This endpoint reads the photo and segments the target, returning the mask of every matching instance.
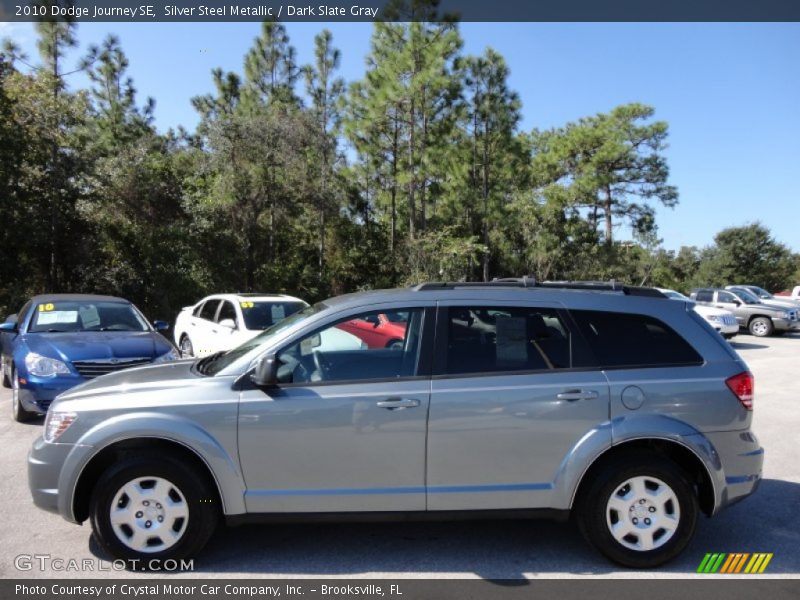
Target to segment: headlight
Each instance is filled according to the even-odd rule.
[[[787,320],[790,319],[790,313],[788,312],[782,312],[781,314],[780,312],[780,317]]]
[[[70,370],[63,361],[47,357],[42,356],[36,353],[29,353],[25,358],[25,363],[27,371],[32,375],[40,377],[54,377],[58,374],[70,374]]]
[[[708,321],[715,322],[719,322],[722,320],[720,316],[716,315],[708,315],[707,318]]]
[[[176,360],[180,358],[179,352],[174,348],[166,353],[159,356],[153,360],[153,364],[157,364],[171,361]]]
[[[44,440],[51,443],[58,439],[77,419],[77,414],[70,412],[57,412],[49,411],[46,417],[44,427]]]

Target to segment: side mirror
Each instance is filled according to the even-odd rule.
[[[18,315],[16,314],[11,314],[6,318],[5,322],[8,323],[13,323],[17,324],[18,322]]]
[[[224,319],[218,322],[220,326],[228,328],[232,330],[236,329],[236,324],[234,320],[232,319]]]
[[[0,332],[15,333],[17,330],[17,323],[15,322],[6,321],[5,323],[0,324]]]
[[[154,328],[158,331],[163,331],[168,330],[170,326],[168,322],[161,320],[157,320],[153,321],[153,323]]]
[[[736,306],[741,306],[741,302],[738,300],[734,300],[733,303]]]
[[[278,361],[274,354],[268,354],[260,359],[256,365],[254,372],[250,376],[252,382],[259,387],[264,387],[277,384],[277,375]]]

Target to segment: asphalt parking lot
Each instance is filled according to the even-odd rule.
[[[194,562],[194,573],[164,574],[169,577],[281,577],[482,578],[487,579],[596,577],[651,578],[693,575],[706,552],[770,552],[775,554],[764,577],[800,577],[800,527],[797,515],[800,504],[800,468],[797,451],[800,446],[800,334],[763,340],[741,334],[732,342],[756,376],[754,429],[766,450],[765,477],[757,494],[711,519],[701,518],[694,541],[679,559],[656,571],[631,571],[618,568],[590,549],[572,524],[543,521],[491,521],[440,523],[270,525],[223,529]],[[154,576],[107,570],[95,573],[48,568],[19,571],[16,556],[47,555],[54,559],[90,559],[99,566],[98,559],[108,560],[93,542],[88,524],[78,527],[33,507],[27,487],[26,455],[33,439],[40,433],[41,421],[22,425],[11,421],[10,391],[3,388],[0,394],[0,509],[3,523],[0,539],[0,578],[41,577],[127,577]]]

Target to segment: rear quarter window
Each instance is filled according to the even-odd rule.
[[[670,327],[658,319],[646,315],[597,311],[572,310],[571,314],[596,357],[598,364],[603,367],[650,367],[696,365],[704,363],[703,359],[689,343]]]

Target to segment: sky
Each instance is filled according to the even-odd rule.
[[[719,229],[760,221],[769,227],[777,240],[800,252],[800,23],[757,24],[673,23],[626,24],[600,23],[465,23],[460,26],[466,54],[479,54],[491,46],[504,56],[511,70],[509,85],[522,98],[522,129],[550,128],[636,100],[654,106],[657,118],[669,123],[669,148],[670,182],[678,187],[681,202],[675,209],[658,208],[659,235],[667,249],[710,245]],[[140,104],[147,95],[156,99],[156,126],[162,131],[181,125],[191,130],[198,120],[189,98],[213,90],[210,72],[215,67],[241,72],[243,57],[259,30],[259,23],[91,23],[78,26],[79,49],[71,57],[75,63],[89,44],[98,43],[109,33],[117,34],[130,61],[130,73],[139,91]],[[313,36],[327,26],[342,54],[341,76],[350,82],[363,77],[372,28],[368,23],[287,23],[286,27],[301,64],[312,62]],[[34,31],[31,24],[0,23],[0,36],[14,39],[32,58],[36,56]],[[77,73],[69,83],[77,88],[87,84],[83,75]],[[630,232],[620,229],[617,236],[626,237]]]

